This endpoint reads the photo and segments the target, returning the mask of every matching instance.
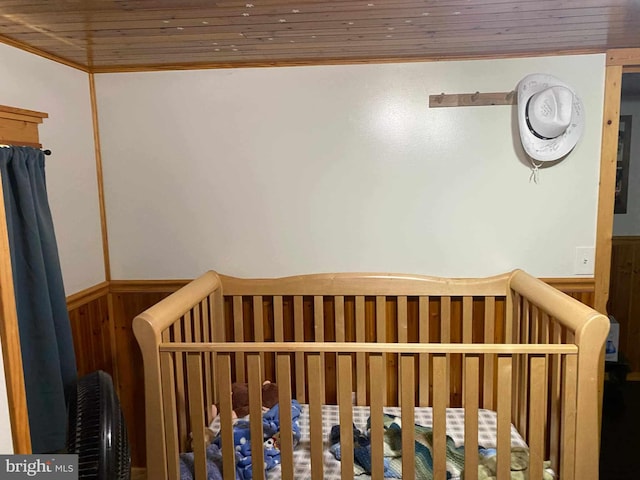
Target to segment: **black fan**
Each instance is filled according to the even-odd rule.
[[[67,443],[67,452],[78,454],[79,479],[114,480],[129,480],[131,470],[130,451],[126,427],[118,398],[110,375],[103,371],[95,371],[79,379],[75,391],[70,395],[69,405]]]

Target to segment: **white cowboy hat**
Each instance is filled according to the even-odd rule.
[[[532,159],[545,162],[560,159],[569,153],[575,146],[581,137],[584,126],[584,105],[573,89],[569,86],[555,77],[547,74],[532,74],[523,78],[517,86],[518,122],[521,141],[525,151]]]

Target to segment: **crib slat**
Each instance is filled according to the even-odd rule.
[[[502,479],[506,479],[510,478],[511,447],[511,417],[512,395],[512,357],[509,355],[498,355],[498,362],[497,416],[497,478]]]
[[[231,353],[222,353],[217,355],[216,359],[218,376],[217,377],[220,410],[219,415],[220,426],[221,448],[223,460],[223,474],[225,480],[235,480],[235,453],[233,433],[231,375]]]
[[[183,318],[184,332],[184,340],[187,342],[192,342],[193,340],[192,323],[192,312],[191,310],[186,312]]]
[[[549,315],[545,312],[541,312],[541,329],[540,342],[544,344],[549,344],[550,340],[550,326]]]
[[[209,302],[210,315],[214,319],[212,325],[212,332],[213,340],[217,342],[225,342],[229,340],[226,335],[224,304],[224,296],[220,287],[208,296]],[[213,389],[213,396],[217,401],[218,395],[217,386],[214,382]],[[212,355],[214,365],[217,353],[213,352]],[[216,375],[215,370],[213,375]]]
[[[519,417],[518,413],[519,411],[519,398],[520,376],[519,378],[520,371],[519,366],[520,362],[519,355],[512,359],[512,397],[511,395],[512,403],[511,407],[513,414],[513,420],[517,420]],[[512,338],[512,343],[519,344],[521,336],[520,331],[520,327],[522,322],[521,303],[522,299],[517,293],[514,297],[514,306]]]
[[[168,466],[168,476],[169,480],[180,480],[180,467],[178,461],[180,449],[178,438],[176,397],[175,392],[175,382],[173,354],[170,352],[161,352],[160,355],[163,403],[165,407],[163,411],[164,420],[167,458]]]
[[[484,367],[483,405],[486,409],[495,409],[494,404],[494,390],[495,380],[494,378],[495,354],[488,354],[483,357]],[[484,343],[495,343],[495,297],[485,297],[484,330]]]
[[[264,336],[264,317],[263,296],[253,296],[253,313],[254,335],[254,341],[259,342],[263,342],[265,337]],[[266,377],[265,376],[265,358],[263,352],[260,354],[262,378]]]
[[[473,343],[473,333],[472,329],[473,325],[472,321],[473,319],[473,297],[468,296],[464,296],[462,300],[462,343],[469,344]],[[462,371],[462,406],[465,407],[465,400],[466,398],[465,391],[466,367],[463,359],[461,367]]]
[[[187,371],[189,402],[189,414],[191,426],[192,444],[194,455],[194,466],[195,478],[206,478],[207,474],[204,431],[205,426],[203,389],[202,378],[202,367],[200,353],[196,352],[195,353],[189,352],[187,355]]]
[[[518,388],[519,402],[519,419],[517,427],[524,438],[528,441],[528,425],[527,418],[529,399],[528,395],[529,375],[529,355],[518,355],[520,362],[518,370],[520,383]],[[533,307],[527,299],[523,299],[523,322],[521,332],[521,344],[525,345],[531,343],[532,338],[530,334],[533,321],[531,313]]]
[[[334,307],[335,311],[335,328],[336,342],[344,342],[346,337],[345,336],[345,311],[344,296],[335,296],[335,303]]]
[[[253,473],[254,478],[264,478],[265,473],[264,466],[264,438],[262,421],[259,420],[262,418],[262,371],[260,354],[252,352],[247,354],[247,362],[249,398],[250,431],[251,439],[251,446]]]
[[[555,472],[559,472],[560,446],[561,406],[561,378],[562,360],[560,355],[553,354],[550,360],[550,373],[551,377],[550,388],[550,417],[549,434],[551,469]],[[551,330],[550,335],[552,344],[556,344],[560,343],[560,327],[554,320],[551,324]]]
[[[322,422],[322,361],[320,353],[312,353],[307,356],[308,366],[309,398],[309,415],[310,437],[311,471],[313,480],[322,480],[324,475],[323,466],[323,445]]]
[[[183,355],[176,355],[175,360],[176,401],[177,411],[181,413],[178,416],[178,439],[179,437],[181,452],[186,447],[185,442],[188,434],[187,429],[187,425],[185,399],[186,398],[185,394],[184,359]],[[185,341],[183,340],[181,322],[179,321],[174,324],[174,342],[177,343]]]
[[[370,413],[371,421],[370,435],[371,445],[372,479],[383,478],[384,467],[383,462],[383,408],[385,396],[385,390],[378,388],[372,388],[370,401],[371,407]],[[384,356],[380,353],[370,354],[370,368],[369,377],[371,386],[377,384],[379,378],[384,376]]]
[[[442,296],[441,299],[441,323],[440,327],[441,331],[441,336],[440,343],[451,343],[451,297]],[[450,403],[450,389],[451,379],[447,378],[445,389],[447,401],[446,406],[449,407]],[[447,374],[451,376],[451,355],[447,353]]]
[[[213,420],[211,408],[214,402],[213,389],[214,380],[213,371],[214,367],[212,361],[212,353],[208,352],[203,353],[204,359],[204,370],[205,392],[206,422],[208,426]],[[207,342],[211,342],[212,339],[210,333],[210,319],[208,302],[208,298],[205,298],[201,303],[201,317],[202,329],[202,341]]]
[[[446,410],[449,399],[447,386],[449,382],[449,374],[447,366],[448,360],[446,354],[437,354],[433,356],[433,456],[434,480],[444,480],[446,477]]]
[[[407,302],[407,296],[397,296],[397,323],[398,343],[404,343],[408,342],[408,325]]]
[[[465,480],[477,480],[478,464],[478,456],[470,452],[478,452],[478,419],[479,397],[479,355],[465,355],[465,381],[464,390],[465,396],[464,400],[465,408],[465,452],[470,453],[465,456],[464,468],[465,474]]]
[[[290,354],[277,354],[277,379],[280,411],[280,428],[281,432],[292,432],[291,398],[292,399]],[[280,442],[282,478],[294,478],[293,459],[293,439],[292,435],[280,435]]]
[[[274,321],[274,340],[277,342],[284,342],[284,326],[283,303],[283,296],[274,296],[273,299]]]
[[[314,296],[314,334],[315,342],[325,342],[325,337],[324,332],[325,328],[324,321],[324,296]],[[321,402],[326,403],[326,396],[325,379],[323,375],[320,394]],[[325,373],[325,353],[320,353],[321,361],[321,365],[320,372]]]
[[[413,427],[415,423],[415,385],[414,358],[413,354],[400,354],[401,384],[401,393],[402,431],[402,474],[403,478],[415,478],[415,430]]]
[[[376,298],[376,342],[383,343],[387,341],[387,307],[386,305],[387,301],[386,297],[382,295],[378,295]],[[387,378],[386,374],[380,378],[380,383],[378,383],[379,387],[382,391],[387,393]],[[387,357],[384,353],[382,357],[385,362]],[[384,404],[387,405],[387,398],[385,393],[385,397]]]
[[[201,316],[200,303],[194,307],[193,312],[193,329],[194,341],[198,343],[202,341],[202,333]]]
[[[354,473],[353,438],[353,432],[352,428],[353,422],[351,393],[352,389],[352,360],[350,354],[340,353],[338,357],[338,396],[340,423],[341,463],[341,480],[353,480]]]
[[[429,354],[419,354],[419,383],[418,387],[419,391],[419,406],[424,407],[429,406],[429,369]],[[419,299],[419,343],[429,343],[429,296],[421,296]]]
[[[367,377],[366,372],[366,355],[364,352],[356,353],[356,399],[357,405],[366,405],[366,381]],[[365,296],[355,296],[356,320],[356,342],[361,343],[365,342]]]
[[[562,388],[563,394],[562,398],[561,447],[560,479],[574,479],[575,473],[574,462],[575,464],[575,443],[577,387],[577,356],[573,355],[567,355],[563,357],[562,380],[563,383]],[[567,334],[567,342],[573,342],[573,334]]]
[[[304,353],[300,352],[295,352],[295,359],[296,381],[296,394],[297,400],[301,403],[306,403],[305,379],[304,368]],[[304,342],[303,296],[301,296],[294,296],[294,340],[297,342]]]
[[[450,343],[451,339],[451,297],[443,296],[441,299],[441,319],[440,323],[441,339],[440,338],[441,343]]]
[[[540,329],[541,325],[540,312],[537,306],[532,305],[531,311],[530,322],[531,327],[530,330],[530,336],[529,343],[540,343]]]
[[[529,413],[529,474],[530,478],[542,478],[544,457],[545,453],[544,442],[546,411],[545,406],[546,388],[546,360],[545,356],[533,355],[530,358],[530,390]]]
[[[473,297],[465,296],[463,299],[463,343],[473,343],[472,335],[473,319]]]
[[[243,311],[242,296],[234,296],[233,301],[234,336],[235,342],[244,342],[244,332]],[[245,372],[245,355],[240,352],[235,356],[236,370],[236,381],[244,383],[246,381]]]

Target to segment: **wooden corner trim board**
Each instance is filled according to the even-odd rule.
[[[640,48],[624,48],[622,49],[615,49],[607,51],[606,58],[606,66],[621,66],[640,65]]]

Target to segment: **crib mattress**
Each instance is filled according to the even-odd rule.
[[[294,479],[311,479],[309,412],[308,405],[302,405],[302,411],[299,421],[301,433],[301,440],[294,452]],[[332,426],[339,424],[339,410],[337,405],[323,405],[323,436],[325,440],[324,457],[324,479],[340,479],[340,472],[341,464],[329,451],[329,444],[328,437]],[[497,436],[497,416],[495,411],[480,409],[478,423],[479,445],[488,448],[495,448]],[[447,433],[458,446],[464,444],[464,419],[465,411],[461,408],[448,408],[446,412]],[[369,417],[369,407],[363,407],[353,406],[353,419],[355,426],[364,431]],[[415,424],[432,427],[432,409],[428,407],[420,407],[415,409]],[[512,424],[511,429],[512,447],[527,447],[526,443]],[[281,477],[280,466],[267,472],[267,479],[277,479]],[[402,410],[398,407],[385,407],[383,412],[400,417]],[[360,479],[368,478],[363,475],[356,478]]]

